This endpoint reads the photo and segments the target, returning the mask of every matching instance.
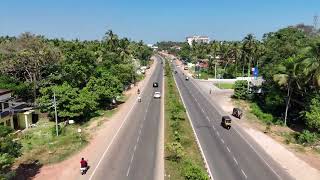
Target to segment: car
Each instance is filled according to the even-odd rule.
[[[185,65],[184,70],[188,70],[188,67],[186,66]]]
[[[180,65],[176,65],[176,67],[180,67]]]
[[[153,97],[156,98],[161,98],[161,96],[160,92],[155,92]]]
[[[187,82],[189,79],[189,77],[187,75],[185,79]]]
[[[153,87],[158,87],[158,83],[157,82],[153,82]]]

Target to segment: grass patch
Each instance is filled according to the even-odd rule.
[[[234,84],[226,83],[214,83],[214,85],[221,89],[234,89]]]
[[[167,75],[165,81],[166,94],[165,95],[165,162],[165,167],[166,179],[173,179],[177,180],[188,179],[192,179],[207,180],[208,178],[203,161],[194,136],[191,126],[189,122],[178,91],[175,84],[171,71],[171,69],[168,63],[166,63],[166,73]]]
[[[49,164],[59,162],[65,159],[72,154],[80,150],[87,144],[86,133],[82,131],[81,136],[76,130],[81,126],[74,125],[62,126],[60,136],[55,136],[51,129],[55,128],[55,122],[51,122],[46,119],[42,119],[37,123],[37,127],[30,129],[24,133],[19,137],[21,142],[23,146],[22,151],[23,155],[19,158],[17,163],[22,163],[37,160],[42,164]]]

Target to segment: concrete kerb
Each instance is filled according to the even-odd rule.
[[[186,113],[188,117],[189,122],[191,125],[194,135],[195,136],[198,147],[200,150],[202,158],[204,162],[205,166],[206,169],[210,179],[214,180],[214,178],[213,177],[207,161],[205,157],[204,153],[199,140],[197,134],[195,130],[188,111],[186,105],[184,101],[181,93],[180,88],[179,88],[175,78],[174,74],[171,72],[174,78],[175,83],[177,88],[179,92],[180,97],[183,103],[185,110],[186,108]]]

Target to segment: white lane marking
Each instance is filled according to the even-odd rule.
[[[126,176],[127,175],[128,176],[130,171],[132,162],[134,157],[135,151],[134,149],[134,153],[133,151],[131,159],[127,172]]]
[[[126,176],[128,176],[131,168],[131,163],[129,167],[130,168],[128,168]]]
[[[126,115],[123,122],[121,124],[119,128],[116,132],[114,136],[113,135],[112,139],[107,148],[102,155],[97,165],[93,171],[89,179],[90,180],[92,180],[93,177],[98,168],[106,154],[109,150],[115,139],[125,123],[128,119],[128,118],[132,111],[135,106],[136,106],[137,102],[136,100],[133,105]],[[147,84],[154,75],[154,70],[153,73],[149,78],[149,79],[143,82],[143,86],[144,85],[142,89],[141,96],[144,92],[145,87],[146,88],[145,84]],[[148,107],[149,105],[151,101],[149,101]]]
[[[206,165],[207,169],[208,172],[211,179],[211,180],[215,180],[214,179],[212,175],[211,170],[209,166],[203,150],[201,145],[197,134],[194,128],[194,126],[191,120],[191,118],[189,114],[188,110],[181,93],[180,89],[176,80],[175,76],[173,76],[174,78],[175,83],[179,92],[179,94],[185,109],[186,109],[186,113],[187,115],[193,131],[195,135],[197,143],[199,147],[201,153]]]
[[[238,163],[235,157],[233,157],[233,159],[238,166]]]
[[[237,131],[236,128],[233,128],[240,136],[251,148],[263,161],[270,169],[280,180],[282,180],[282,179],[273,169],[266,161],[255,149],[242,135],[239,131],[238,133],[238,129]]]
[[[218,131],[217,130],[216,133],[219,137],[220,135]]]
[[[223,139],[221,137],[220,139],[223,144],[225,143]]]
[[[131,108],[125,117],[125,119],[121,124],[119,128],[116,132],[116,133],[113,137],[107,148],[104,152],[99,161],[98,162],[97,166],[96,166],[91,175],[89,179],[90,180],[92,180],[93,177],[98,168],[106,154],[113,143],[118,134],[127,120],[133,109],[137,103],[137,102],[136,100],[134,104]]]
[[[212,126],[213,129],[216,130],[215,126]]]
[[[280,180],[282,180],[282,178],[280,176],[269,164],[253,147],[241,134],[241,133],[236,130],[236,128],[233,128],[241,137],[251,148],[269,168]],[[219,114],[225,114],[225,113],[220,107],[213,103],[211,98],[210,97],[208,98],[200,88],[192,81],[191,82],[198,90],[208,102],[210,104],[217,110]]]
[[[134,151],[136,151],[137,145],[137,143],[134,148]]]
[[[246,177],[244,178],[247,179],[247,176],[243,170],[241,169],[242,174]]]
[[[137,143],[138,143],[140,139],[140,136],[138,136],[136,144]]]
[[[229,153],[231,153],[231,152],[228,146],[226,147]]]

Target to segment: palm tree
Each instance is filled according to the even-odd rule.
[[[301,63],[299,68],[300,70],[303,74],[306,79],[305,82],[310,82],[313,86],[320,87],[320,42],[317,42],[308,47],[304,50],[305,52],[304,58]]]
[[[279,64],[275,69],[279,72],[273,76],[273,80],[278,83],[278,85],[282,86],[282,87],[286,88],[287,92],[286,104],[284,122],[285,126],[287,123],[287,118],[289,107],[291,102],[292,92],[293,92],[295,88],[301,89],[301,83],[299,80],[300,78],[297,72],[297,68],[300,62],[301,61],[299,57],[291,57],[285,60],[284,60],[282,64]]]
[[[248,34],[243,40],[242,53],[243,51],[243,57],[242,57],[244,62],[243,67],[243,74],[244,72],[244,68],[246,62],[248,66],[248,72],[247,76],[250,77],[250,71],[251,63],[253,63],[255,56],[256,58],[257,46],[257,42],[252,34]]]

